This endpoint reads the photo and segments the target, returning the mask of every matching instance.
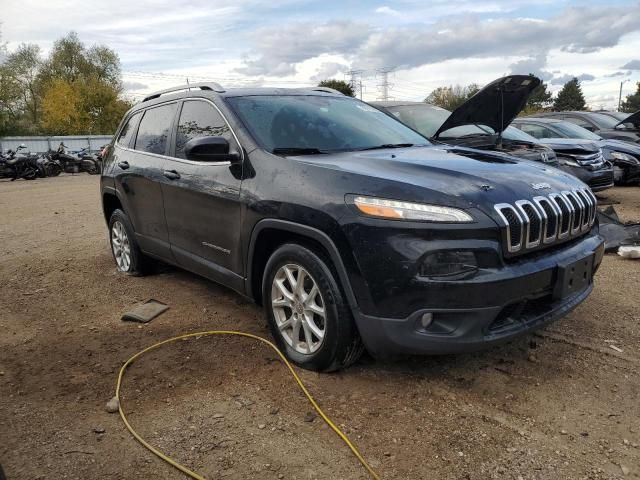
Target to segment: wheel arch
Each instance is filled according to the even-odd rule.
[[[280,246],[287,243],[297,243],[307,247],[315,253],[320,255],[324,260],[329,262],[329,266],[335,274],[351,309],[355,316],[358,306],[346,269],[336,246],[329,236],[316,228],[284,220],[272,219],[265,219],[258,222],[253,229],[249,243],[247,261],[247,275],[245,287],[248,296],[254,299],[260,305],[262,301],[261,286],[263,273],[267,262],[272,253]]]
[[[102,204],[104,217],[107,224],[109,223],[111,216],[116,209],[124,210],[123,205],[119,198],[114,188],[113,192],[111,189],[102,191]]]

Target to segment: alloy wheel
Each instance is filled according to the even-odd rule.
[[[119,221],[115,221],[112,226],[111,231],[111,243],[114,256],[118,269],[123,272],[128,272],[131,264],[131,249],[129,239],[123,224]]]
[[[321,346],[326,332],[326,312],[324,302],[316,281],[302,266],[295,264],[286,264],[277,271],[272,283],[271,296],[271,305],[278,330],[287,344],[297,352],[306,355],[315,353]]]

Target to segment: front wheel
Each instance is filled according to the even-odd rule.
[[[297,244],[286,244],[274,252],[266,265],[262,291],[266,316],[272,333],[279,347],[291,361],[303,368],[318,371],[331,371],[348,367],[360,357],[364,349],[349,308],[340,289],[336,279],[325,261],[309,249]]]

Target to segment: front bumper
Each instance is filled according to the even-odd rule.
[[[355,313],[356,321],[365,346],[372,353],[442,354],[474,351],[507,341],[563,317],[588,297],[593,288],[592,282],[568,296],[559,298],[554,294],[560,281],[559,265],[565,265],[593,256],[592,273],[599,267],[604,251],[602,238],[597,235],[590,235],[552,252],[541,252],[508,264],[476,281],[444,282],[449,285],[424,285],[425,295],[421,298],[414,297],[419,290],[411,289],[411,295],[399,294],[398,301],[405,305],[421,305],[403,318],[385,318],[360,312]],[[422,327],[421,319],[424,313],[433,313],[433,322],[426,328]]]
[[[597,192],[610,188],[614,186],[614,171],[612,167],[602,168],[598,170],[590,170],[585,167],[575,167],[561,164],[559,168],[576,177],[588,185],[592,191]]]

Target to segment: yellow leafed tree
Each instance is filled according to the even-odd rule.
[[[73,135],[85,133],[85,123],[83,120],[80,105],[81,100],[78,89],[75,85],[67,81],[60,79],[54,79],[49,84],[44,94],[42,102],[42,126],[49,133],[55,135]]]

